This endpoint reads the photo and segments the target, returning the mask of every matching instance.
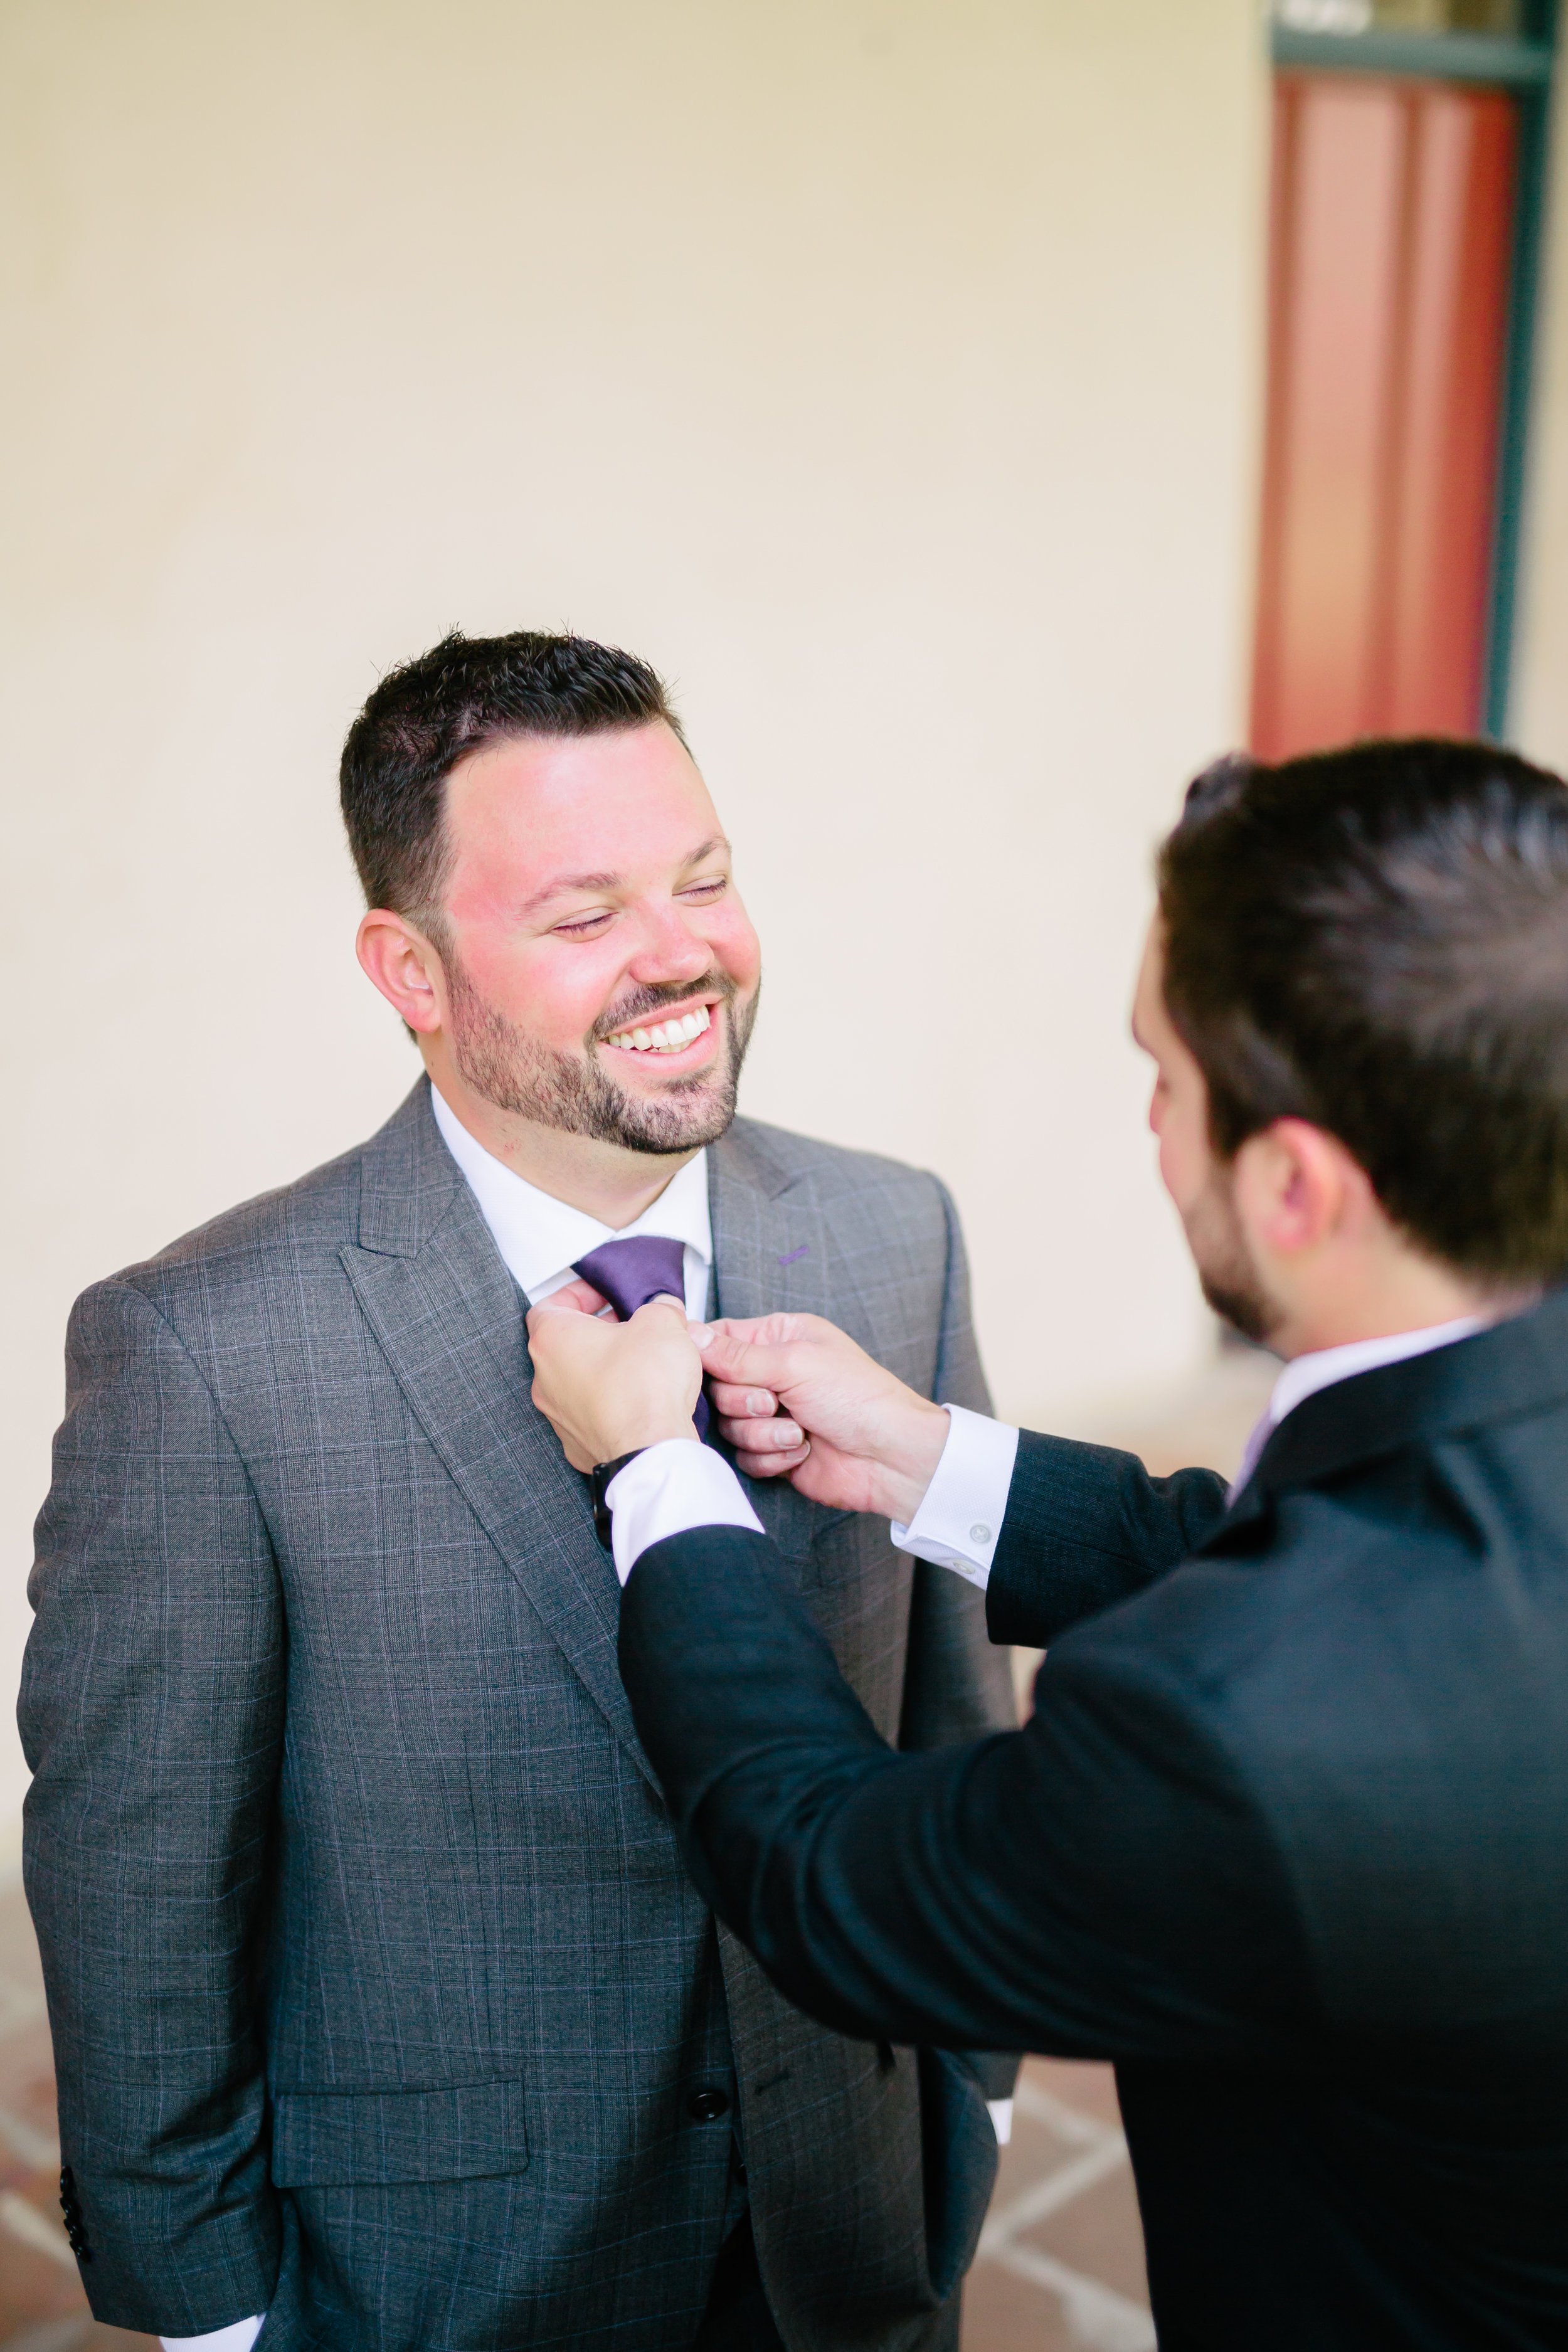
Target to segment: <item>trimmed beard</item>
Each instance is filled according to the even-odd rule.
[[[1204,1296],[1210,1307],[1252,1345],[1266,1346],[1283,1319],[1282,1311],[1265,1288],[1254,1265],[1236,1209],[1229,1175],[1216,1167],[1184,1223]]]
[[[582,1056],[544,1047],[479,995],[454,954],[445,960],[453,1059],[467,1086],[497,1108],[541,1126],[653,1156],[681,1155],[720,1139],[734,1118],[740,1073],[755,1018],[761,987],[742,1003],[731,981],[715,971],[695,984],[643,990],[588,1035]],[[595,1057],[594,1045],[628,1027],[660,1018],[666,1008],[690,998],[695,988],[718,991],[729,1014],[719,1066],[674,1080],[665,1094],[650,1099],[624,1091]]]

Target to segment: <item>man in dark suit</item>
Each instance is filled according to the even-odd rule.
[[[548,1307],[531,1318],[536,1395],[577,1458],[626,1455],[605,1478],[623,1599],[621,1671],[700,1887],[789,1998],[839,2031],[944,2044],[1016,2045],[1116,2061],[1166,2352],[1457,2352],[1568,2345],[1568,790],[1489,746],[1368,745],[1271,770],[1235,761],[1200,780],[1161,860],[1161,901],[1134,1023],[1158,1069],[1152,1112],[1164,1172],[1212,1299],[1289,1360],[1234,1492],[1204,1470],[1152,1480],[1132,1457],[933,1410],[825,1325],[791,1318],[697,1335],[730,1435],[756,1472],[773,1449],[801,1493],[889,1516],[897,1538],[985,1587],[993,1638],[1049,1645],[1028,1727],[927,1759],[895,1757],[858,1705],[758,1532],[702,1523],[694,1479],[674,1491],[701,1361],[681,1318],[656,1303],[623,1331]]]
[[[956,1221],[933,1178],[732,1118],[760,961],[711,802],[651,670],[583,639],[449,640],[378,686],[344,750],[343,807],[367,898],[361,960],[419,1043],[428,1074],[377,1137],[88,1292],[72,1317],[68,1411],[40,1533],[20,1722],[36,1777],[27,1807],[27,1885],[43,1953],[60,2089],[63,2206],[97,2316],[209,2352],[518,2352],[531,2345],[654,2352],[931,2352],[957,2342],[958,2294],[996,2162],[977,2071],[840,2037],[791,2009],[693,1891],[615,1669],[617,1588],[579,1480],[531,1402],[523,1313],[584,1265],[626,1310],[671,1286],[696,1314],[831,1313],[914,1387],[984,1406]],[[918,1749],[1013,1719],[1005,1660],[986,1646],[980,1596],[891,1547],[883,1529],[775,1486],[755,1504],[879,1729]]]

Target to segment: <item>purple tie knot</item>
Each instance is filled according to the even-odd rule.
[[[684,1244],[677,1239],[655,1235],[618,1237],[596,1247],[575,1263],[574,1270],[608,1300],[618,1320],[626,1320],[651,1299],[664,1296],[685,1300]],[[706,1439],[710,1412],[706,1397],[700,1395],[693,1418],[699,1435]]]
[[[619,1237],[598,1246],[575,1264],[574,1270],[608,1300],[619,1320],[626,1320],[652,1298],[667,1295],[684,1300],[684,1245],[680,1241],[660,1235]]]

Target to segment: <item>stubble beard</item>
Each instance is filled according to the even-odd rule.
[[[1194,1206],[1184,1221],[1204,1297],[1212,1309],[1253,1345],[1267,1346],[1283,1318],[1281,1310],[1267,1291],[1254,1265],[1237,1212],[1228,1175],[1216,1168]]]
[[[560,1132],[577,1135],[650,1156],[674,1156],[716,1141],[726,1132],[735,1114],[739,1080],[758,1004],[761,987],[742,1001],[730,979],[714,971],[696,985],[704,992],[719,991],[724,1013],[719,1065],[674,1081],[657,1097],[636,1095],[617,1085],[594,1051],[596,1044],[630,1025],[660,1019],[667,1009],[693,996],[694,986],[646,990],[616,1009],[612,1026],[601,1024],[578,1055],[547,1048],[479,996],[454,956],[447,961],[451,1050],[458,1073],[474,1093],[503,1111]]]

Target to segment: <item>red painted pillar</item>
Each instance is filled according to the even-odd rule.
[[[1277,86],[1270,258],[1268,398],[1252,724],[1254,749],[1270,759],[1373,733],[1474,733],[1480,720],[1517,158],[1517,112],[1506,94],[1447,85],[1282,73]]]

